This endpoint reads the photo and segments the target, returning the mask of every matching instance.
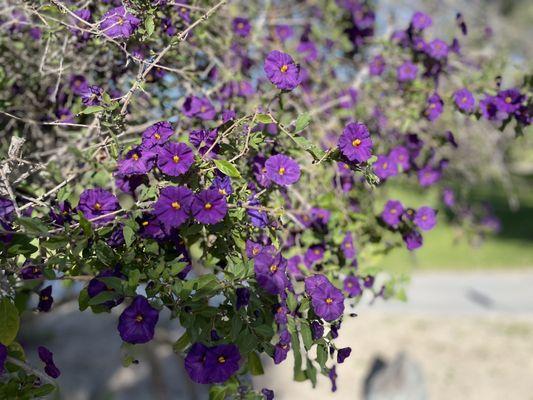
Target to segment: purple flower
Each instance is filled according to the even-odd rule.
[[[264,65],[264,70],[269,80],[281,90],[293,90],[301,83],[300,74],[300,68],[294,61],[290,55],[274,50],[266,57]]]
[[[303,263],[302,256],[298,255],[294,255],[288,259],[287,268],[288,272],[294,279],[299,280],[303,279],[304,277],[300,269],[300,265]]]
[[[236,294],[237,301],[236,302],[236,306],[237,310],[243,307],[248,305],[250,300],[250,291],[249,289],[245,287],[240,287],[242,288],[237,288],[235,292]]]
[[[381,180],[385,180],[390,177],[395,176],[398,174],[397,164],[393,162],[390,158],[384,155],[379,155],[377,161],[373,164],[374,172]]]
[[[363,162],[367,161],[371,156],[373,143],[367,128],[363,123],[349,123],[344,129],[342,134],[339,139],[338,146],[344,156],[350,161]]]
[[[307,266],[311,266],[312,264],[320,262],[323,259],[324,255],[324,247],[320,245],[316,245],[309,247],[305,254],[304,259]]]
[[[322,338],[324,334],[324,328],[319,321],[312,321],[311,323],[311,327],[312,337],[314,341],[318,340]]]
[[[124,158],[118,162],[118,173],[121,175],[140,175],[145,174],[150,171],[153,167],[155,162],[156,155],[157,154],[149,150],[146,150],[140,147],[137,147],[126,154],[125,158]]]
[[[454,100],[456,105],[461,111],[468,112],[473,112],[475,107],[475,101],[474,97],[470,91],[464,88],[457,90],[454,94]]]
[[[102,99],[103,89],[98,86],[94,85],[90,85],[86,86],[85,90],[81,95],[82,99],[82,103],[87,106],[91,106],[98,105],[100,104]]]
[[[123,341],[132,344],[138,344],[145,343],[153,339],[155,328],[159,318],[159,311],[151,306],[145,296],[137,295],[132,302],[122,313],[119,318],[118,330]]]
[[[291,158],[282,154],[276,154],[278,155],[271,156],[265,163],[268,178],[274,182],[282,186],[288,186],[298,181],[300,177],[300,168],[297,162]]]
[[[188,96],[183,105],[182,110],[185,115],[190,118],[196,117],[205,120],[213,120],[216,115],[216,111],[214,107],[210,101],[206,98],[201,98],[194,96]]]
[[[358,278],[352,275],[345,277],[344,284],[344,290],[348,293],[349,297],[355,297],[359,296],[362,292],[362,289]]]
[[[254,269],[257,282],[264,290],[271,294],[282,294],[289,283],[286,273],[287,260],[280,255],[282,254],[274,254],[270,252],[261,252],[254,260]]]
[[[276,345],[274,349],[274,357],[273,357],[275,365],[279,364],[285,360],[290,350],[290,345],[287,343],[281,343],[281,342],[277,344]]]
[[[328,279],[323,275],[314,275],[305,279],[305,292],[311,297],[311,301],[315,314],[326,321],[333,321],[339,318],[344,313],[344,297],[341,291],[332,285]]]
[[[6,221],[10,221],[13,219],[15,208],[13,202],[9,199],[4,197],[0,197],[0,220]]]
[[[246,253],[248,258],[254,258],[262,252],[265,247],[259,243],[254,242],[250,240],[246,240]]]
[[[345,236],[342,242],[341,247],[342,250],[345,258],[348,259],[354,258],[356,255],[356,250],[353,242],[353,238],[352,234],[349,230],[345,235]]]
[[[447,43],[440,39],[435,39],[429,43],[426,50],[429,55],[433,58],[437,60],[440,60],[447,57],[449,50]]]
[[[70,32],[77,36],[81,40],[88,40],[91,34],[86,31],[90,29],[89,24],[84,24],[80,19],[87,22],[91,22],[91,11],[88,9],[80,9],[73,12],[78,18],[71,17],[71,25],[84,29],[85,30],[78,29],[73,27],[69,28]]]
[[[191,204],[194,196],[191,190],[185,187],[179,186],[169,186],[171,187],[166,187],[161,190],[159,198],[154,206],[154,214],[167,230],[168,231],[172,228],[177,228],[183,224],[189,217],[191,208]]]
[[[276,25],[275,28],[275,33],[281,42],[284,42],[289,39],[293,36],[294,31],[292,27],[288,25]]]
[[[239,362],[241,358],[238,348],[233,344],[225,344],[212,347],[208,347],[200,343],[194,343],[189,350],[184,362],[186,370],[189,376],[194,382],[202,384],[222,383],[228,380],[234,374],[239,370]]]
[[[382,220],[388,225],[393,227],[399,225],[401,216],[404,210],[403,206],[400,201],[393,200],[389,200],[385,205],[384,209],[381,215]]]
[[[442,197],[443,203],[448,207],[450,208],[454,206],[455,204],[455,195],[452,189],[448,188],[446,188],[443,190]]]
[[[215,142],[218,136],[218,131],[215,129],[210,131],[208,130],[199,130],[191,131],[189,135],[189,140],[202,156],[206,154],[209,149],[213,146],[212,150],[211,148],[210,154],[216,153],[218,150],[218,145],[212,146]]]
[[[0,377],[2,376],[4,372],[4,368],[8,353],[7,348],[6,346],[0,343]]]
[[[87,189],[83,191],[80,197],[79,203],[77,208],[81,211],[88,220],[99,218],[93,222],[93,224],[98,225],[104,224],[115,219],[115,215],[107,215],[119,209],[118,199],[110,192],[101,188],[96,188],[94,189]]]
[[[249,22],[246,18],[238,17],[232,21],[232,27],[235,34],[242,37],[246,37],[250,34],[251,26]]]
[[[40,291],[39,296],[38,310],[42,312],[49,312],[51,308],[53,303],[52,290],[52,286],[50,285]]]
[[[344,348],[338,349],[337,356],[337,362],[340,364],[344,362],[346,358],[347,358],[350,356],[351,352],[352,349],[349,347]]]
[[[112,9],[105,13],[103,19],[100,23],[100,28],[104,34],[112,38],[127,38],[133,34],[140,24],[141,20],[137,18],[126,10],[124,6],[120,6]]]
[[[259,228],[264,228],[269,224],[268,214],[264,211],[259,210],[261,209],[248,208],[247,211],[248,216],[252,225]],[[248,205],[252,207],[260,207],[261,203],[253,197],[251,197],[248,202]]]
[[[55,379],[62,375],[60,371],[55,364],[53,358],[53,353],[44,346],[39,346],[37,350],[38,350],[38,355],[40,359],[45,365],[45,373],[51,377]]]
[[[497,96],[502,100],[500,104],[501,110],[509,114],[516,112],[520,107],[524,101],[526,97],[520,93],[520,91],[516,89],[508,89],[499,92]]]
[[[418,176],[419,184],[423,187],[427,187],[432,185],[440,180],[442,174],[441,174],[440,170],[433,168],[429,166],[427,166],[418,171]]]
[[[505,104],[500,97],[496,96],[485,96],[485,98],[481,100],[479,104],[481,111],[483,117],[488,120],[495,121],[499,121],[503,120],[507,117],[507,113],[505,111]]]
[[[404,234],[402,237],[407,248],[410,251],[414,250],[422,246],[423,242],[423,238],[421,234],[417,231],[415,229]]]
[[[415,80],[417,76],[418,72],[418,67],[410,61],[406,61],[401,65],[397,68],[397,78],[398,82],[407,82]]]
[[[346,100],[341,101],[339,104],[340,107],[345,109],[349,109],[353,107],[354,107],[357,102],[358,94],[357,90],[353,88],[349,88],[349,89],[344,90],[339,93],[339,98],[343,98]]]
[[[410,169],[409,153],[407,149],[402,146],[398,146],[391,150],[389,154],[389,160],[397,165],[397,168],[404,172]]]
[[[369,67],[370,75],[375,76],[381,76],[385,68],[385,60],[382,55],[376,55],[372,60],[369,65]]]
[[[166,121],[162,121],[156,123],[145,130],[142,135],[142,147],[149,149],[153,148],[153,147],[162,145],[167,142],[174,133],[174,131],[170,123]]]
[[[24,264],[25,267],[19,272],[19,276],[24,280],[29,280],[42,278],[43,277],[43,273],[41,268],[35,265],[33,265],[28,261],[27,260]]]
[[[266,388],[264,388],[261,390],[261,394],[264,396],[264,400],[274,400],[274,391]]]
[[[416,226],[423,230],[431,230],[437,223],[435,210],[430,207],[424,206],[417,210],[414,218],[414,222]]]
[[[196,220],[204,224],[215,224],[223,220],[227,212],[228,208],[225,196],[221,195],[216,189],[207,189],[209,190],[204,190],[194,196],[194,198],[191,207],[192,214]]]
[[[216,189],[221,195],[226,196],[230,196],[233,192],[233,188],[231,183],[231,179],[229,176],[223,175],[217,175],[214,179],[210,188],[211,189]]]
[[[413,46],[416,51],[421,52],[426,52],[428,49],[428,45],[423,38],[419,37],[415,37],[414,39],[413,37]]]
[[[422,12],[418,11],[419,12],[415,12],[412,18],[411,23],[414,29],[421,31],[431,26],[432,25],[432,21],[431,17],[426,14]]]
[[[73,75],[70,79],[69,83],[72,91],[75,95],[81,96],[88,91],[88,84],[86,78],[82,75]]]
[[[105,278],[110,278],[125,279],[125,276],[120,272],[118,268],[113,269],[115,270],[108,269],[104,270],[96,275],[93,279],[90,280],[87,289],[88,296],[92,299],[101,293],[106,292],[115,292],[115,289],[111,286],[110,286],[105,282]],[[111,300],[106,301],[100,304],[109,310],[118,305],[121,304],[124,298],[123,296],[119,296]]]
[[[194,162],[194,155],[192,149],[184,143],[179,143],[171,142],[159,148],[158,153],[157,165],[160,170],[167,175],[172,176],[178,176],[186,173]]]
[[[336,392],[337,388],[336,381],[337,376],[336,371],[336,366],[334,366],[329,370],[328,375],[328,376],[331,382],[332,386],[331,390],[332,392]]]
[[[316,60],[318,56],[318,51],[316,46],[314,42],[310,41],[301,41],[297,47],[297,52],[304,56],[304,60],[309,63],[310,63]]]
[[[434,121],[439,118],[443,111],[443,107],[444,103],[440,96],[436,93],[434,93],[427,99],[427,106],[425,112],[426,117],[431,121]]]

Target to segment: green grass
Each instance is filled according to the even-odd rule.
[[[502,189],[495,185],[477,188],[472,196],[472,201],[488,201],[494,208],[495,214],[499,217],[502,223],[502,229],[499,234],[486,237],[481,243],[473,244],[459,229],[447,223],[444,213],[439,213],[439,224],[434,230],[424,233],[424,246],[415,252],[399,249],[386,256],[382,262],[382,266],[391,271],[404,272],[419,270],[461,270],[486,269],[533,268],[533,193],[530,189],[533,185],[531,180],[523,180],[515,182],[520,202],[520,209],[516,211],[511,211]],[[401,200],[404,204],[415,207],[425,204],[437,204],[427,203],[439,195],[435,192],[425,194],[393,188],[389,192],[389,197]]]

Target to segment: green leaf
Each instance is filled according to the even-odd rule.
[[[228,161],[224,160],[214,160],[215,163],[217,167],[220,171],[221,172],[226,175],[233,178],[241,178],[241,175],[237,169],[233,164]]]
[[[125,225],[123,228],[123,233],[125,242],[127,247],[130,247],[133,242],[135,239],[135,231],[129,226]]]
[[[95,252],[97,257],[100,261],[106,265],[110,266],[114,264],[115,260],[115,254],[112,248],[102,241],[100,241],[96,243],[95,248]]]
[[[31,233],[47,233],[48,229],[47,225],[43,223],[43,222],[36,218],[22,217],[21,217],[17,219],[17,222],[24,228],[26,232]]]
[[[174,352],[178,353],[184,350],[186,346],[190,343],[190,338],[187,332],[187,331],[174,343],[173,348]]]
[[[311,120],[311,119],[308,113],[304,113],[297,118],[295,125],[295,133],[297,133],[303,131],[309,124]]]
[[[120,296],[120,294],[115,292],[109,291],[104,291],[93,297],[89,299],[88,304],[88,305],[92,306],[102,304],[108,301],[113,300]]]
[[[257,353],[253,351],[249,353],[248,358],[248,367],[249,365],[251,375],[255,376],[264,374],[264,371],[261,360]]]
[[[225,400],[228,388],[229,387],[223,386],[213,386],[210,388],[209,395],[209,400]]]
[[[287,305],[290,311],[293,313],[298,305],[296,298],[293,293],[289,292],[288,291],[287,300]]]
[[[78,299],[79,309],[81,311],[83,311],[88,308],[90,299],[89,297],[87,288],[85,288],[80,291]]]
[[[272,123],[273,121],[271,116],[267,114],[257,114],[256,116],[256,120],[261,123],[268,124]]]
[[[309,324],[306,320],[301,320],[300,326],[300,330],[302,338],[303,343],[306,350],[309,350],[313,344],[312,333]]]
[[[316,360],[323,370],[325,369],[327,360],[328,358],[328,353],[327,346],[323,343],[319,343],[317,349],[317,356]]]
[[[19,328],[20,320],[18,311],[15,305],[7,298],[0,299],[0,343],[1,343],[7,346],[13,342],[17,335]]]
[[[106,109],[102,106],[91,106],[87,107],[78,114],[91,114],[105,110]]]
[[[151,36],[153,33],[155,28],[154,17],[153,15],[150,15],[146,18],[145,23],[145,27],[147,35],[147,36]]]
[[[296,143],[302,148],[310,154],[312,155],[315,160],[319,160],[320,159],[325,155],[325,151],[324,151],[317,146],[306,138],[302,136],[298,136],[293,138]]]
[[[41,245],[51,250],[64,249],[68,243],[68,239],[66,236],[60,235],[61,236],[57,236],[49,238],[46,242],[40,241]]]

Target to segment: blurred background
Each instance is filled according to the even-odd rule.
[[[368,400],[417,399],[533,399],[533,151],[531,132],[526,132],[508,155],[512,158],[511,169],[496,169],[495,176],[491,175],[492,159],[487,155],[487,178],[473,187],[472,201],[489,203],[499,221],[499,234],[473,238],[449,224],[442,215],[437,228],[427,234],[424,247],[415,253],[399,250],[386,257],[381,263],[390,271],[409,274],[413,277],[407,288],[407,302],[363,300],[355,310],[357,317],[345,319],[337,345],[352,347],[352,355],[338,369],[338,390],[332,394],[329,380],[320,378],[317,388],[313,390],[309,382],[297,383],[292,381],[292,362],[290,358],[275,369],[271,360],[265,360],[266,375],[254,378],[255,387],[274,389],[277,399],[363,399]],[[53,313],[36,317],[29,315],[20,339],[29,354],[35,354],[35,345],[44,343],[55,351],[56,362],[62,369],[60,397],[68,400],[111,399],[206,399],[207,390],[192,383],[184,376],[183,361],[172,352],[170,344],[180,336],[179,326],[162,315],[156,341],[137,350],[139,363],[123,369],[121,343],[116,331],[116,323],[120,309],[111,314],[79,313],[76,300],[66,295]],[[420,1],[381,0],[377,2],[378,32],[391,20],[396,27],[405,27],[414,10],[422,10],[433,15],[435,34],[453,30],[456,12],[461,12],[473,32],[493,32],[488,54],[505,54],[511,62],[503,76],[504,82],[512,82],[514,72],[531,70],[533,55],[533,2],[529,0],[448,0]],[[391,187],[389,195],[415,207],[426,204],[440,194],[403,187]],[[471,132],[483,139],[484,131],[477,128]],[[456,182],[458,189],[465,183]]]

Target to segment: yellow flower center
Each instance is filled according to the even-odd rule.
[[[95,202],[94,209],[97,210],[101,210],[101,204],[97,202],[96,204]]]
[[[210,210],[212,208],[212,204],[210,203],[206,203],[204,206],[204,207],[206,210]]]
[[[143,320],[143,316],[139,314],[139,315],[136,316],[135,319],[137,322],[142,322]]]
[[[386,161],[383,165],[383,169],[387,169],[388,168],[388,164]]]
[[[360,139],[356,139],[352,141],[352,145],[355,147],[357,147],[362,143]]]
[[[41,300],[42,298],[42,301],[46,301],[50,299],[49,298],[48,296],[42,296]]]
[[[429,107],[430,109],[434,109],[436,106],[436,104],[435,103],[431,103]]]
[[[132,155],[132,159],[135,161],[137,161],[139,159],[139,155],[135,153]]]
[[[270,268],[270,272],[275,273],[277,271],[278,267],[278,266],[274,264],[275,265],[271,265]]]
[[[393,208],[393,209],[390,210],[390,213],[394,215],[395,214],[397,213],[397,210]]]
[[[353,283],[352,282],[348,282],[347,285],[349,288],[353,287]]]
[[[333,300],[332,299],[328,297],[327,299],[326,297],[326,301],[325,299],[326,304],[332,304],[333,302]]]
[[[201,106],[200,110],[202,113],[206,112],[207,109],[206,106]]]
[[[174,163],[178,163],[180,161],[180,157],[178,155],[174,155],[173,157],[173,161]]]
[[[145,226],[149,225],[149,222],[148,221],[144,221],[143,220],[142,225]]]
[[[238,30],[239,29],[243,29],[244,28],[244,24],[241,22],[240,21],[237,25]]]
[[[181,206],[179,202],[174,202],[172,203],[171,204],[172,208],[177,209],[175,210],[179,210],[181,207]]]
[[[423,221],[426,221],[428,217],[426,216],[428,215],[423,215],[422,218]]]
[[[122,26],[124,23],[124,21],[122,17],[119,17],[118,22],[117,21],[118,25]]]
[[[158,140],[162,137],[157,133],[155,133],[154,136],[155,139]]]
[[[505,98],[505,103],[510,104],[512,101],[511,96],[510,98],[509,96]]]
[[[284,175],[285,171],[285,168],[284,167],[280,167],[278,171],[279,175]]]
[[[226,362],[226,360],[224,356],[220,356],[219,358],[218,356],[218,362],[222,364]]]
[[[345,244],[346,249],[347,248],[351,248],[352,247],[351,242],[350,244],[349,242]]]
[[[320,250],[319,249],[315,249],[314,252],[314,254],[319,255],[320,254]]]
[[[467,102],[467,98],[465,97],[463,97],[461,101],[462,103],[466,103]]]
[[[221,188],[217,191],[219,191],[219,194],[224,195],[224,196],[227,195],[227,191],[226,193],[225,189]]]
[[[254,255],[255,255],[259,254],[260,250],[259,248],[253,248],[252,253]]]
[[[281,66],[280,70],[282,73],[286,73],[288,69],[288,65],[285,64]]]

